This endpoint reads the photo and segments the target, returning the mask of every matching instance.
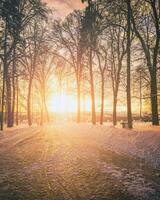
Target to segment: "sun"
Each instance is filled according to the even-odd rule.
[[[76,113],[77,111],[77,99],[76,95],[69,95],[65,93],[55,93],[51,95],[50,96],[47,102],[49,112],[64,113]],[[89,98],[85,98],[85,99],[81,97],[81,111],[90,111],[91,107],[91,102]]]
[[[69,95],[68,95],[64,93],[58,93],[51,95],[51,97],[49,99],[48,103],[48,107],[51,113],[52,112],[64,113],[71,112],[76,112],[77,108],[77,102],[76,97]]]

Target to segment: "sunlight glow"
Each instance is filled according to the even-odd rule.
[[[76,105],[77,107],[76,98],[74,96],[70,96],[65,94],[66,93],[58,93],[50,96],[52,97],[50,98],[49,99],[49,108],[51,112],[56,112],[60,113],[67,112],[76,112]]]
[[[64,93],[56,93],[51,95],[48,101],[48,107],[50,111],[50,112],[65,113],[73,113],[77,112],[77,100],[76,96],[72,95],[68,95]],[[90,99],[88,98],[84,99],[81,99],[81,110],[84,111],[90,111],[91,107]]]
[[[76,113],[77,111],[77,99],[76,95],[69,95],[63,92],[61,93],[56,92],[58,93],[51,94],[47,102],[48,108],[50,112],[63,113]],[[91,102],[89,97],[87,98],[85,98],[81,97],[81,111],[84,112],[84,111],[87,112],[91,111]],[[105,104],[105,108],[104,110],[109,113],[113,112],[112,111],[112,103],[114,103],[110,100],[107,100],[103,103]],[[117,112],[124,113],[126,112],[126,105],[117,105]],[[96,104],[96,108],[97,112],[100,112],[101,104],[100,106],[100,101],[97,101]],[[137,106],[133,106],[133,110],[135,113],[138,109],[138,107]]]

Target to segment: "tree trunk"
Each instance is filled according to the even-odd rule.
[[[151,77],[151,100],[152,116],[152,124],[155,125],[159,125],[159,121],[158,110],[158,106],[157,91],[157,81],[156,72],[153,71]]]
[[[15,114],[14,116],[15,112],[15,96],[16,98],[15,93],[15,84],[13,80],[12,85],[12,91],[13,89],[12,93],[13,91],[12,96],[12,112],[11,110],[12,116],[11,114],[12,127],[14,126],[14,118]],[[14,79],[14,78],[13,77],[13,79]]]
[[[42,100],[41,111],[40,126],[41,125],[42,126],[44,122],[44,115],[43,117],[44,114],[43,109],[44,111],[43,106],[44,108],[43,104],[44,104]]]
[[[27,111],[28,125],[31,126],[32,125],[32,121],[31,108],[31,97],[32,83],[32,79],[30,79],[29,82],[28,90],[27,103]]]
[[[47,123],[48,121],[49,123],[50,119],[47,107],[46,102],[45,100],[44,105],[46,117]]]
[[[12,102],[11,87],[11,80],[8,74],[7,76],[6,86],[7,92],[7,127],[12,127],[12,107],[11,102]]]
[[[128,10],[127,17],[127,27],[128,25],[127,32],[127,114],[128,124],[128,128],[132,129],[132,120],[131,103],[131,73],[130,75],[131,61],[130,59],[131,55],[131,50],[130,52],[131,46],[131,40],[130,36],[131,32],[131,9],[130,0],[127,0],[127,12]]]
[[[6,76],[6,63],[4,59],[3,75],[3,81],[2,92],[2,96],[1,111],[1,130],[3,130],[4,115],[4,111],[5,97],[5,86],[6,80],[5,82]]]
[[[15,79],[16,71],[16,67],[15,63],[16,65],[15,60],[15,50],[16,46],[15,45],[13,52],[13,59],[12,74],[12,112],[11,119],[12,123],[11,121],[12,125],[13,128],[14,123],[14,115],[15,111],[14,113],[15,109],[15,96],[16,98],[15,94],[16,96],[15,91],[16,90],[15,83]]]
[[[113,125],[116,126],[117,124],[117,94],[114,94],[114,95],[113,99],[114,97],[113,102]]]
[[[77,80],[77,123],[80,123],[81,119],[81,96],[80,91],[81,93],[80,88],[80,81]]]
[[[46,92],[45,88],[46,84],[44,82],[43,89],[43,101],[44,107],[45,117],[45,121],[48,122],[49,122],[49,115],[46,102]]]
[[[93,69],[92,62],[92,49],[90,49],[89,61],[89,65],[90,79],[91,92],[91,96],[92,110],[92,124],[96,124],[96,118],[95,105],[95,101],[94,86],[93,75],[93,71],[92,67]]]
[[[4,111],[5,97],[5,89],[6,81],[7,67],[8,69],[7,62],[7,55],[6,57],[7,51],[7,27],[5,24],[5,28],[4,41],[4,53],[3,68],[3,81],[2,85],[3,83],[2,88],[2,100],[1,107],[2,105],[1,110],[1,130],[3,130],[4,115]]]
[[[139,101],[140,105],[140,121],[142,118],[142,77],[141,73],[142,73],[140,69],[140,78],[139,76],[140,80],[140,89],[139,87],[140,95],[139,93],[140,97],[140,103]]]
[[[19,121],[18,117],[20,117],[18,115],[19,111],[18,106],[19,100],[18,96],[19,98],[19,93],[18,80],[18,75],[16,78],[16,124],[18,127],[18,119]]]
[[[100,120],[100,124],[103,125],[104,119],[104,78],[102,75],[102,78],[101,82],[102,80],[101,91],[101,109]]]
[[[4,120],[3,121],[5,123],[5,125],[7,125],[7,105],[6,104],[7,101],[5,100],[5,105],[4,104],[5,112],[4,112]],[[6,99],[6,98],[5,98]]]

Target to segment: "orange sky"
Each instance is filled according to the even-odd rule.
[[[69,13],[75,9],[82,9],[84,6],[85,5],[81,3],[81,0],[42,0],[45,2],[51,7],[54,7],[56,11],[56,15],[60,16],[58,17],[63,17],[67,15]]]

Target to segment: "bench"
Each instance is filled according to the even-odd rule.
[[[122,128],[128,128],[128,122],[121,122]]]

